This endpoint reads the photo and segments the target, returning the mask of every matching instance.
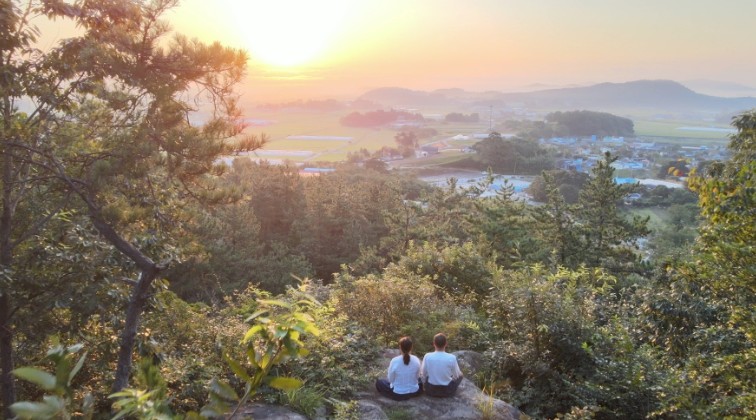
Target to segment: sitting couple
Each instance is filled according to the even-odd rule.
[[[424,393],[429,396],[438,397],[452,397],[463,378],[455,356],[445,352],[447,341],[445,334],[440,333],[434,336],[434,352],[430,352],[425,355],[422,362],[415,356],[411,354],[413,344],[409,337],[402,337],[399,341],[400,348],[402,355],[396,357],[391,360],[388,370],[388,379],[377,379],[376,388],[380,394],[398,401],[406,400]]]

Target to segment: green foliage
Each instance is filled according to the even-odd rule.
[[[571,170],[554,170],[550,171],[545,171],[547,175],[543,175],[536,177],[529,187],[528,191],[536,202],[548,202],[548,192],[545,179],[548,176],[555,184],[562,196],[565,202],[569,204],[576,204],[579,192],[589,179],[588,175],[584,173]]]
[[[417,136],[414,132],[408,131],[401,131],[395,136],[395,140],[397,144],[398,149],[400,153],[404,158],[413,156],[414,152],[418,147],[418,140]]]
[[[240,307],[260,294],[258,290],[251,288],[235,296],[229,297],[225,307],[210,307],[203,304],[188,304],[171,292],[162,292],[157,295],[155,308],[145,317],[144,330],[139,336],[138,348],[143,357],[157,360],[165,380],[172,407],[177,412],[198,411],[207,401],[207,385],[213,377],[223,377],[231,373],[226,366],[221,349],[227,349],[233,353],[234,358],[241,358],[245,354],[242,350],[236,348],[240,337],[246,332],[243,315],[239,315],[237,311],[244,311]]]
[[[555,112],[546,115],[545,120],[556,125],[555,130],[556,135],[567,136],[589,136],[593,135],[602,136],[634,136],[634,125],[632,120],[607,113],[588,111],[581,111]]]
[[[656,370],[653,356],[637,350],[624,324],[614,317],[620,314],[611,302],[611,293],[615,279],[600,270],[581,269],[576,271],[561,269],[553,274],[536,265],[530,268],[506,272],[495,278],[492,291],[485,301],[486,311],[499,338],[486,351],[492,384],[503,397],[531,415],[550,418],[559,413],[569,412],[573,407],[596,406],[608,417],[622,416],[622,413],[649,413],[655,408],[656,399],[650,387],[661,380],[654,378]]]
[[[754,212],[756,160],[756,112],[749,111],[733,119],[733,123],[738,130],[729,145],[733,156],[727,163],[711,163],[703,174],[693,176],[689,181],[692,189],[698,193],[703,221],[693,263],[680,265],[673,277],[699,286],[706,293],[698,293],[696,297],[713,310],[714,320],[704,318],[706,322],[687,327],[692,337],[685,340],[691,350],[681,358],[672,360],[673,373],[665,385],[664,404],[659,411],[659,415],[729,418],[748,418],[756,416],[756,384],[754,380],[756,376],[756,298],[756,261],[752,247],[756,240],[756,216]]]
[[[414,419],[414,415],[408,410],[404,408],[400,407],[394,407],[386,410],[385,413],[389,420],[410,420]]]
[[[753,245],[756,241],[756,215],[753,210],[756,206],[756,126],[756,112],[752,111],[734,118],[733,122],[739,133],[733,136],[730,146],[732,154],[731,160],[724,164],[718,163],[710,165],[706,173],[693,177],[690,181],[691,188],[699,194],[701,213],[705,220],[701,232],[702,250],[709,259],[707,263],[717,274],[712,277],[714,286],[722,290],[738,287],[748,292],[739,294],[745,297],[756,297],[756,268]]]
[[[454,244],[440,248],[430,243],[426,242],[419,246],[411,241],[405,254],[396,265],[400,270],[420,276],[429,278],[444,291],[452,296],[462,297],[471,294],[482,296],[490,289],[492,273],[495,269],[494,262],[482,255],[472,242],[466,242],[462,244]]]
[[[510,139],[503,139],[499,133],[494,132],[487,138],[473,145],[476,154],[475,159],[480,162],[483,169],[490,168],[498,173],[515,174],[537,174],[544,170],[553,169],[553,160],[548,151],[540,147],[536,140],[526,140],[518,138]]]
[[[134,417],[142,419],[170,419],[174,417],[167,401],[167,386],[158,369],[149,358],[143,358],[138,365],[137,386],[144,389],[128,388],[110,395],[109,398],[114,399],[113,406],[116,413],[112,420],[129,417]]]
[[[536,227],[537,220],[533,211],[528,205],[521,201],[512,198],[513,188],[504,187],[493,197],[476,200],[475,205],[477,212],[469,215],[472,227],[478,234],[477,240],[479,252],[493,255],[497,264],[505,268],[510,268],[514,265],[539,262],[544,260],[544,247],[533,232]]]
[[[46,358],[56,366],[53,374],[43,370],[31,367],[20,367],[11,372],[16,376],[37,386],[46,393],[41,402],[32,402],[24,401],[15,403],[10,406],[10,410],[21,419],[67,419],[72,418],[74,412],[78,410],[74,397],[74,391],[72,387],[72,381],[84,364],[86,353],[77,358],[76,354],[82,349],[83,345],[76,345],[68,347],[57,345],[47,352]],[[91,418],[93,413],[93,402],[90,396],[86,396],[81,403],[82,418]]]
[[[287,366],[293,375],[303,379],[308,387],[322,388],[328,398],[349,398],[354,397],[355,391],[364,388],[370,368],[364,361],[373,360],[376,356],[381,343],[358,324],[336,309],[330,300],[317,310],[317,316],[321,334],[308,340],[308,348],[310,355],[305,358],[300,358],[290,361]]]
[[[305,349],[302,339],[306,334],[318,336],[320,331],[315,325],[310,309],[319,304],[314,298],[306,293],[306,283],[302,283],[301,294],[296,301],[257,299],[258,310],[245,320],[252,325],[240,342],[246,349],[246,362],[251,369],[251,373],[244,365],[225,355],[226,361],[234,374],[246,384],[244,394],[240,399],[232,388],[223,382],[214,380],[210,393],[210,404],[202,408],[202,414],[206,416],[217,416],[226,413],[232,403],[239,402],[235,411],[251,397],[255,395],[260,387],[264,384],[276,389],[288,391],[302,387],[302,381],[293,377],[279,376],[271,372],[274,368],[290,359],[308,355],[309,351]]]
[[[330,400],[334,407],[334,420],[360,420],[360,414],[358,402],[354,400],[346,402],[344,402],[337,400]]]
[[[624,184],[619,186],[614,179],[614,169],[611,165],[617,158],[607,153],[604,159],[593,168],[591,177],[580,191],[577,205],[568,205],[559,190],[553,175],[549,173],[543,173],[548,199],[547,204],[537,209],[536,214],[540,227],[538,233],[546,245],[551,247],[553,258],[552,264],[576,268],[582,264],[592,267],[602,267],[616,274],[641,271],[643,268],[637,250],[637,240],[648,234],[648,219],[635,216],[629,221],[620,211],[619,206],[624,197],[633,192],[637,186]]]
[[[286,390],[283,394],[282,403],[301,413],[309,418],[314,418],[319,408],[323,407],[325,403],[324,395],[324,391],[318,388],[309,386],[306,384],[298,389]]]

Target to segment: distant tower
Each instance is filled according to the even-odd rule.
[[[492,105],[489,105],[489,132],[492,132]]]

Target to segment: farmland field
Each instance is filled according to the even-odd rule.
[[[721,124],[704,125],[700,122],[682,121],[634,120],[635,130],[637,136],[654,137],[659,138],[659,142],[684,145],[688,144],[695,145],[704,145],[708,146],[725,145],[729,142],[727,130],[732,127]]]
[[[247,128],[246,132],[252,134],[265,134],[270,138],[263,150],[278,151],[295,151],[312,152],[294,155],[270,153],[259,153],[260,157],[274,156],[295,162],[316,161],[338,161],[345,160],[349,152],[356,152],[363,148],[373,152],[385,146],[396,147],[394,137],[399,130],[390,127],[370,128],[360,128],[343,126],[339,119],[351,111],[339,111],[322,113],[302,111],[266,112],[255,112],[248,120],[271,122],[267,125],[253,125]],[[442,121],[429,121],[427,127],[436,129],[439,134],[434,137],[420,140],[421,145],[447,139],[458,134],[487,133],[488,123],[466,124],[460,123],[448,124]],[[457,141],[446,141],[450,147],[462,147],[474,144],[477,140],[470,139]]]
[[[258,111],[249,116],[249,121],[267,122],[267,125],[253,125],[247,128],[248,133],[256,134],[265,133],[269,138],[269,142],[258,156],[262,158],[286,159],[295,162],[308,162],[319,161],[332,162],[345,160],[348,153],[364,149],[375,151],[385,146],[396,147],[394,137],[399,130],[391,127],[369,128],[344,127],[340,122],[341,118],[349,113],[349,109],[330,112],[290,111],[273,112],[269,111]],[[710,146],[725,146],[728,142],[728,126],[723,124],[705,123],[697,121],[654,120],[646,117],[634,120],[636,134],[646,140],[661,143],[681,145]],[[471,137],[472,134],[488,133],[489,121],[482,121],[475,123],[451,123],[430,120],[425,126],[437,130],[438,134],[431,138],[421,139],[420,144],[429,144],[444,140],[443,146],[454,148],[470,146],[480,140]],[[451,140],[451,137],[460,134],[471,136],[466,140]],[[275,151],[293,152],[295,151],[303,153],[276,153]]]

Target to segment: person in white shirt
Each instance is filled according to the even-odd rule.
[[[424,384],[424,391],[426,395],[437,397],[450,397],[454,395],[463,378],[463,375],[459,367],[456,356],[452,354],[446,353],[447,338],[444,334],[440,333],[434,336],[434,345],[435,351],[425,354],[421,367],[421,374]]]
[[[399,401],[406,400],[413,397],[418,396],[422,393],[422,384],[420,380],[420,370],[421,364],[419,359],[415,356],[411,354],[413,344],[410,337],[402,337],[399,341],[400,348],[402,355],[394,357],[389,364],[387,379],[378,379],[375,384],[377,390],[380,394],[392,399]]]

